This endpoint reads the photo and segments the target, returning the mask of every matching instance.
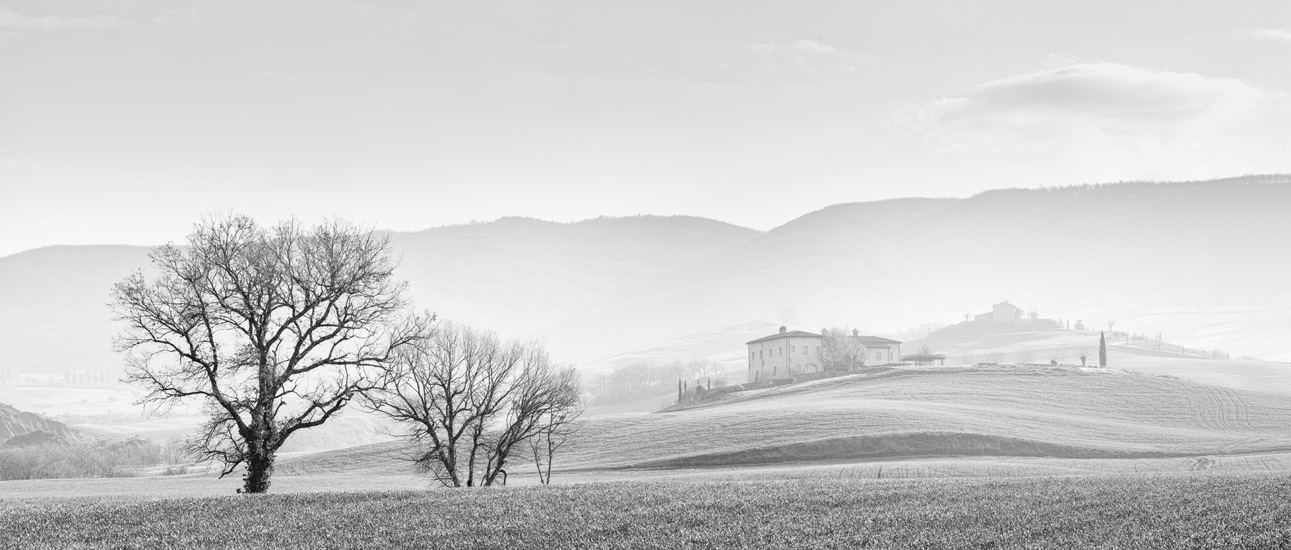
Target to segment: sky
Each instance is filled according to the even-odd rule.
[[[937,2],[902,1],[794,2],[703,1],[463,2],[318,0],[269,2],[0,1],[0,256],[54,244],[156,244],[182,240],[198,217],[214,211],[239,211],[269,222],[337,216],[380,228],[406,231],[513,215],[560,221],[640,214],[697,215],[764,230],[830,204],[913,196],[968,196],[988,189],[1134,180],[1176,180],[1291,171],[1291,2],[1097,1],[1054,3],[1029,1]]]

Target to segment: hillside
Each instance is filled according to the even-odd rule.
[[[503,218],[494,222],[436,228],[416,233],[393,233],[394,251],[402,258],[399,275],[409,280],[416,302],[446,316],[488,325],[497,330],[514,334],[535,334],[535,328],[553,323],[574,312],[603,306],[597,297],[642,280],[681,270],[746,243],[758,235],[757,231],[707,219],[683,216],[642,216],[623,218],[600,218],[565,224],[525,218]]]
[[[0,446],[14,438],[38,432],[48,433],[54,440],[62,442],[75,442],[87,440],[86,436],[59,422],[45,418],[33,413],[21,411],[9,405],[0,403]]]
[[[608,415],[589,418],[558,462],[563,470],[655,469],[873,460],[899,461],[932,457],[1038,457],[1080,460],[1228,457],[1291,452],[1291,403],[1282,395],[1209,386],[1165,377],[1132,374],[1121,370],[1000,365],[969,367],[904,367],[765,390],[736,393],[711,404],[665,413]],[[315,473],[359,468],[391,474],[409,471],[399,461],[400,445],[391,443],[281,460],[282,472]]]
[[[54,246],[29,251],[0,258],[0,371],[10,368],[20,371],[60,374],[65,370],[90,370],[115,369],[121,362],[111,350],[113,332],[110,312],[106,306],[112,285],[133,272],[147,266],[147,248],[126,246]]]
[[[646,341],[676,338],[751,319],[770,320],[780,323],[845,324],[871,326],[900,323],[912,313],[904,303],[890,298],[918,293],[918,289],[909,285],[906,276],[911,260],[910,254],[888,238],[887,233],[934,215],[955,203],[957,199],[898,199],[876,202],[835,205],[795,219],[740,246],[694,266],[633,285],[603,296],[603,307],[576,314],[554,328],[555,332],[572,333],[631,320],[633,331]]]
[[[1069,365],[1080,365],[1079,354],[1086,353],[1088,365],[1097,365],[1098,331],[1055,330],[1033,331],[973,323],[952,325],[922,338],[906,342],[904,348],[908,354],[926,345],[933,352],[947,356],[946,364],[974,364],[980,362],[1010,362],[1046,364],[1053,361]],[[1109,366],[1147,374],[1171,376],[1190,381],[1233,389],[1274,393],[1291,396],[1291,364],[1243,358],[1217,359],[1175,352],[1154,349],[1153,341],[1127,342],[1113,338],[1108,341]]]
[[[555,223],[519,217],[391,235],[400,262],[398,275],[407,280],[419,306],[516,336],[542,339],[560,361],[603,363],[624,352],[690,339],[696,348],[669,350],[669,356],[709,357],[742,353],[739,326],[791,324],[808,327],[847,325],[880,334],[933,322],[952,322],[1001,300],[1099,325],[1115,319],[1125,331],[1166,333],[1172,341],[1263,359],[1291,360],[1291,292],[1281,280],[1291,261],[1277,253],[1291,229],[1291,177],[1274,176],[1180,183],[1132,183],[1048,189],[990,191],[965,199],[904,199],[836,205],[806,214],[764,233],[702,218],[647,216]],[[57,374],[69,369],[116,370],[121,360],[110,351],[112,329],[105,304],[110,285],[147,264],[144,247],[50,247],[0,258],[0,371]],[[730,333],[727,344],[694,335]]]
[[[541,336],[535,328],[569,313],[597,306],[594,296],[640,279],[681,269],[742,244],[760,234],[756,231],[702,218],[641,216],[628,218],[601,218],[566,224],[523,218],[504,218],[495,222],[441,227],[414,233],[390,233],[393,252],[401,261],[397,274],[410,282],[410,290],[419,307],[430,308],[442,316],[469,320],[515,336]],[[147,248],[122,246],[52,246],[0,258],[0,374],[8,367],[21,372],[59,374],[66,369],[118,370],[122,359],[111,351],[112,325],[108,303],[111,286],[135,270],[148,268]]]
[[[1291,260],[1267,252],[1281,248],[1283,236],[1291,233],[1291,219],[1279,213],[1291,206],[1291,176],[1250,177],[1199,182],[1110,184],[1048,189],[993,190],[962,200],[906,199],[836,206],[809,213],[709,261],[605,296],[603,308],[575,313],[550,331],[557,334],[579,333],[605,326],[629,326],[645,341],[662,341],[754,319],[809,326],[848,325],[872,332],[891,332],[933,321],[952,322],[1006,298],[1025,308],[1085,319],[1092,325],[1121,320],[1119,327],[1140,332],[1166,332],[1174,340],[1265,359],[1291,361],[1291,290],[1279,281]]]
[[[666,467],[753,464],[786,460],[842,460],[947,455],[1042,456],[1077,458],[1121,458],[1291,451],[1291,405],[1284,396],[1215,387],[1166,378],[1128,374],[1122,371],[1047,367],[980,366],[960,368],[905,368],[739,394],[734,399],[684,411],[591,421],[583,430],[578,451],[568,461],[581,466],[641,466]]]

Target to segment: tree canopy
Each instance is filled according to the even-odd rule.
[[[246,466],[244,492],[259,493],[268,489],[275,454],[287,439],[300,430],[319,426],[339,413],[354,398],[372,390],[379,378],[373,370],[386,365],[401,349],[423,339],[430,317],[406,315],[405,283],[395,282],[387,237],[336,219],[308,228],[293,220],[266,228],[247,216],[231,214],[206,218],[196,224],[185,246],[165,245],[151,251],[152,273],[138,271],[113,287],[112,308],[124,328],[115,341],[115,348],[126,355],[127,379],[149,390],[142,401],[163,407],[187,400],[200,400],[208,417],[199,434],[189,441],[192,452],[223,464],[222,476]]]

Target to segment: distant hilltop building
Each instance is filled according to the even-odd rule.
[[[997,322],[1014,323],[1019,322],[1025,318],[1024,310],[1010,303],[1006,300],[993,306],[991,312],[981,314],[974,316],[974,321],[983,322]]]
[[[825,335],[796,330],[790,331],[782,325],[778,333],[747,342],[748,352],[748,382],[791,378],[795,376],[819,373],[825,371]],[[901,361],[900,341],[874,336],[861,335],[854,329],[851,335],[842,335],[849,339],[846,346],[858,364],[880,364],[895,363]]]
[[[1007,325],[1024,326],[1030,328],[1060,328],[1060,324],[1056,320],[1039,318],[1038,313],[1034,311],[1027,313],[1021,308],[1006,301],[992,305],[992,311],[973,316],[973,323],[990,323]]]

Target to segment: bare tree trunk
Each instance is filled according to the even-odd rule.
[[[257,438],[249,441],[249,450],[247,460],[247,471],[244,477],[243,493],[266,493],[269,487],[274,464],[274,453],[269,451],[265,441]]]
[[[482,427],[477,427],[472,437],[471,448],[467,464],[467,478],[466,487],[475,487],[475,467],[477,458],[477,454],[481,445],[480,440]]]
[[[553,434],[549,433],[546,439],[547,443],[547,453],[548,457],[546,467],[545,479],[544,484],[549,484],[550,482],[552,465],[554,462],[556,447],[560,445],[554,441],[552,437]]]
[[[541,455],[538,442],[536,441],[531,441],[530,446],[534,456],[534,462],[539,478],[540,484],[546,485],[548,478],[544,477],[544,472],[542,464]]]

